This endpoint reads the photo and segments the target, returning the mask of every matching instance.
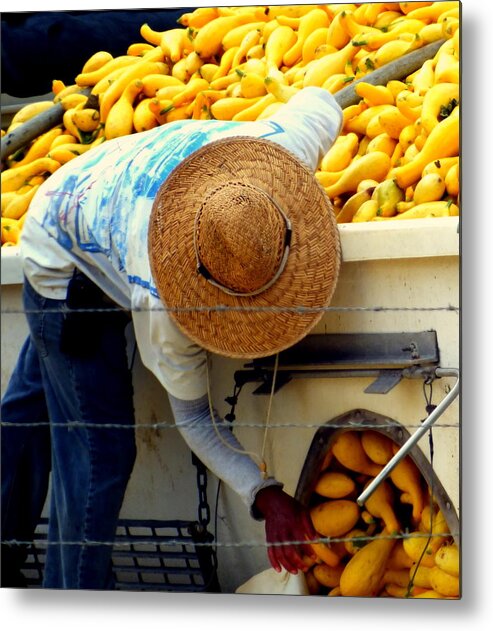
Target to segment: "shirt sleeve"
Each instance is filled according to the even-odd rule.
[[[294,154],[314,172],[322,159],[337,138],[342,128],[343,117],[342,110],[333,96],[329,91],[316,87],[306,87],[293,97],[271,117],[266,119],[272,125],[277,125],[286,133],[272,134],[271,140],[283,146]]]
[[[229,125],[218,125],[210,137],[209,141],[217,140],[235,136],[262,138],[280,145],[286,149],[305,165],[310,171],[314,172],[324,156],[331,147],[342,129],[343,118],[342,109],[330,92],[322,88],[310,86],[302,89],[269,118],[247,122],[229,122]]]
[[[253,518],[257,520],[263,519],[255,509],[254,504],[257,494],[260,490],[269,486],[276,486],[283,487],[282,483],[271,477],[264,478],[258,466],[250,453],[246,451],[231,431],[231,427],[213,411],[212,417],[208,394],[193,401],[184,401],[169,395],[170,404],[175,418],[176,424],[183,438],[191,450],[195,453],[205,466],[240,496]]]

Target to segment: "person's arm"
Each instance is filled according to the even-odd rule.
[[[180,432],[187,444],[206,466],[243,498],[244,502],[249,506],[252,517],[265,520],[265,529],[269,560],[273,568],[279,572],[283,568],[292,573],[307,569],[306,561],[303,557],[311,556],[312,552],[309,546],[301,543],[307,539],[315,539],[317,535],[313,528],[308,514],[298,502],[282,490],[282,485],[274,478],[264,479],[258,466],[232,433],[229,426],[214,412],[214,424],[211,420],[210,404],[207,395],[193,401],[184,401],[169,395],[170,403]]]
[[[342,109],[329,91],[318,87],[306,87],[293,96],[274,114],[267,118],[255,121],[230,123],[231,126],[216,129],[210,140],[216,140],[232,137],[248,137],[261,138],[279,144],[293,154],[314,173],[323,157],[331,147],[341,132],[343,121]]]
[[[264,122],[269,121],[274,127],[278,126],[285,133],[274,133],[265,137],[280,144],[293,153],[314,172],[324,156],[334,143],[342,128],[343,118],[342,110],[330,92],[319,87],[306,87],[294,96],[281,108]]]
[[[262,516],[254,509],[254,503],[259,490],[269,486],[277,486],[281,488],[282,484],[273,478],[264,479],[261,470],[250,454],[244,448],[232,432],[229,424],[222,419],[214,409],[214,421],[211,420],[211,413],[208,395],[192,400],[179,399],[168,393],[168,396],[177,427],[188,446],[197,455],[204,465],[241,497],[248,508],[252,517],[259,520]]]
[[[143,363],[160,381],[167,391],[175,422],[185,442],[207,468],[239,495],[249,510],[252,518],[265,521],[266,539],[268,544],[285,543],[281,546],[274,545],[268,547],[268,557],[272,566],[279,572],[282,566],[292,573],[305,568],[302,556],[310,554],[309,548],[286,542],[314,538],[314,533],[299,503],[282,490],[282,483],[273,478],[264,479],[258,465],[244,449],[232,432],[229,424],[214,413],[215,424],[211,421],[210,405],[207,393],[206,352],[183,335],[174,324],[158,300],[150,300],[146,291],[136,288],[134,298],[136,309],[133,314],[135,335]]]
[[[215,414],[215,424],[212,423],[207,392],[207,352],[186,337],[176,326],[158,299],[150,299],[145,291],[136,288],[134,292],[134,306],[139,306],[133,313],[134,330],[142,362],[158,379],[167,392],[177,427],[190,448],[204,464],[237,493],[248,507],[253,517],[258,517],[252,509],[257,491],[265,486],[280,483],[272,479],[264,480],[259,468],[230,430],[230,426]]]

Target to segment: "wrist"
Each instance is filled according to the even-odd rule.
[[[253,507],[256,513],[265,518],[269,513],[276,510],[276,506],[278,503],[278,499],[285,494],[281,485],[272,485],[263,488],[258,491],[256,495]]]

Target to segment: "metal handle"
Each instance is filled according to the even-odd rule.
[[[19,149],[25,146],[34,139],[58,125],[63,121],[64,108],[61,103],[56,103],[50,108],[30,119],[6,134],[2,139],[0,150],[0,160],[3,162],[6,158],[14,153]],[[90,88],[81,89],[79,93],[88,96],[90,95]]]
[[[437,368],[435,371],[435,377],[456,377],[457,380],[450,392],[446,396],[429,415],[418,430],[406,441],[393,457],[360,495],[356,501],[362,507],[369,497],[389,474],[410,451],[415,444],[420,440],[427,431],[446,410],[459,393],[460,387],[459,370],[455,368]]]
[[[354,86],[361,82],[371,83],[373,85],[385,85],[391,80],[399,80],[408,76],[420,68],[426,60],[433,58],[446,40],[441,39],[422,47],[388,63],[366,75],[354,81],[348,86],[340,90],[334,94],[334,98],[338,102],[342,109],[359,102],[361,98],[356,92]]]

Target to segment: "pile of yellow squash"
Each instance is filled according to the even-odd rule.
[[[456,599],[460,597],[460,570],[459,549],[435,500],[430,494],[428,484],[410,456],[405,457],[371,495],[362,508],[355,500],[400,448],[389,437],[374,429],[339,431],[327,452],[320,473],[316,479],[309,506],[312,523],[321,540],[311,544],[316,555],[305,575],[310,594],[334,596]]]
[[[96,51],[85,63],[70,86],[53,79],[53,100],[27,105],[16,114],[2,136],[56,103],[62,103],[64,121],[6,159],[2,167],[2,247],[17,244],[28,207],[40,184],[59,167],[110,138],[141,132],[180,119],[256,120],[268,117],[304,87],[316,85],[334,93],[378,68],[430,42],[446,39],[437,54],[410,77],[381,86],[359,83],[357,89],[361,102],[344,110],[344,125],[340,138],[318,166],[317,177],[333,201],[339,223],[457,215],[459,211],[459,1],[442,1],[198,8],[181,16],[176,28],[156,32],[146,23],[140,29],[142,41],[131,43],[125,54],[115,57],[106,51]]]

